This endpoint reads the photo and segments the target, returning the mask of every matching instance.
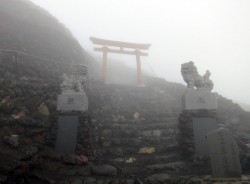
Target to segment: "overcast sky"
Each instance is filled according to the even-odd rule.
[[[194,61],[200,75],[204,74],[206,70],[210,70],[214,86],[213,92],[217,92],[228,98],[233,100],[250,104],[250,14],[250,0],[205,0],[147,0],[30,0],[48,11],[69,28],[85,50],[92,54],[101,55],[101,53],[92,51],[94,46],[89,39],[90,36],[106,39],[138,43],[151,43],[152,45],[148,51],[149,57],[141,57],[142,68],[150,72],[147,61],[156,73],[158,77],[163,77],[168,81],[184,83],[180,71],[182,62]],[[132,66],[136,66],[136,62],[135,56],[130,56],[114,54],[108,54],[109,58],[124,60]]]

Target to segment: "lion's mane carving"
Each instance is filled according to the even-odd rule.
[[[87,66],[82,64],[77,64],[76,66],[75,64],[75,69],[72,75],[69,77],[68,78],[66,74],[63,75],[64,81],[60,84],[62,91],[67,91],[72,90],[78,92],[84,91],[83,88],[83,84],[86,82],[87,78]]]
[[[185,82],[187,83],[187,87],[193,89],[194,89],[195,86],[198,89],[203,89],[212,90],[213,88],[213,82],[209,78],[211,74],[208,69],[202,78],[201,74],[200,76],[199,74],[196,67],[192,61],[189,62],[185,63],[184,62],[181,66],[181,73]]]

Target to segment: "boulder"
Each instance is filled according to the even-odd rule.
[[[150,176],[145,179],[148,184],[156,184],[167,183],[168,180],[170,180],[170,175],[163,173],[161,174],[157,174]]]
[[[37,124],[35,120],[34,119],[27,116],[23,116],[25,117],[19,117],[21,118],[17,119],[17,121],[20,125],[24,126],[28,127],[27,126],[31,127],[35,127]]]
[[[117,169],[114,167],[110,165],[102,165],[98,166],[92,166],[91,170],[93,174],[98,175],[107,176],[112,175],[116,175],[117,173]]]
[[[18,139],[13,139],[12,137],[6,136],[4,138],[4,142],[12,146],[13,147],[17,148],[18,147],[19,147]]]
[[[84,155],[79,155],[81,156],[76,156],[76,164],[79,165],[86,164],[88,161],[88,157],[87,157]]]
[[[249,144],[250,142],[250,134],[245,133],[241,132],[237,132],[236,134],[245,144]]]

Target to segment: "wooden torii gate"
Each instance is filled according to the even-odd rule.
[[[138,80],[137,83],[139,85],[143,85],[142,75],[141,68],[140,60],[140,56],[148,56],[148,53],[141,52],[140,49],[144,50],[148,50],[151,45],[152,44],[143,44],[124,42],[116,41],[100,39],[98,38],[90,37],[90,42],[91,40],[93,44],[102,45],[104,46],[100,48],[96,48],[95,46],[94,51],[104,52],[103,53],[103,63],[102,76],[102,80],[105,82],[107,82],[107,71],[106,73],[107,65],[107,53],[116,53],[121,54],[136,55],[137,67]],[[109,46],[116,47],[120,47],[120,49],[111,49],[107,47]],[[125,48],[129,48],[136,49],[133,51],[128,51],[123,49]]]

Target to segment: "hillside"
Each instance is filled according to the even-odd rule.
[[[22,51],[40,57],[63,62],[67,63],[78,62],[83,62],[84,58],[83,51],[76,39],[74,39],[68,30],[46,11],[34,5],[27,0],[19,0],[21,1],[9,0],[10,1],[1,0],[0,3],[1,10],[0,19],[1,23],[0,27],[1,43],[1,48]]]
[[[179,118],[182,111],[182,103],[181,98],[186,89],[184,85],[149,76],[144,76],[146,88],[140,88],[130,83],[136,74],[131,70],[129,82],[124,80],[123,85],[117,84],[114,78],[111,84],[106,84],[100,81],[100,64],[90,55],[83,50],[77,41],[66,28],[47,12],[26,0],[0,0],[0,61],[0,184],[32,183],[61,184],[119,184],[170,183],[201,183],[228,182],[221,179],[211,179],[210,159],[199,157],[185,158],[180,154],[178,142],[179,128]],[[245,111],[231,100],[217,94],[218,110],[216,110],[219,127],[227,128],[235,136],[240,150],[240,159],[244,177],[231,181],[247,183],[249,179],[250,165],[250,112]],[[85,112],[56,112],[57,98],[61,93],[60,84],[63,80],[62,74],[72,74],[72,66],[76,63],[82,63],[89,64],[89,79],[83,87],[89,99],[89,110]],[[79,126],[77,134],[76,154],[63,154],[55,152],[55,148],[58,124],[58,118],[61,114],[67,116],[74,115],[79,117]],[[14,50],[18,51],[17,56],[19,60],[18,65],[13,61]],[[11,141],[11,135],[19,135],[18,141]],[[120,73],[118,69],[112,77]],[[120,78],[125,78],[124,73]]]
[[[237,102],[245,111],[250,111],[250,105],[249,104]]]

